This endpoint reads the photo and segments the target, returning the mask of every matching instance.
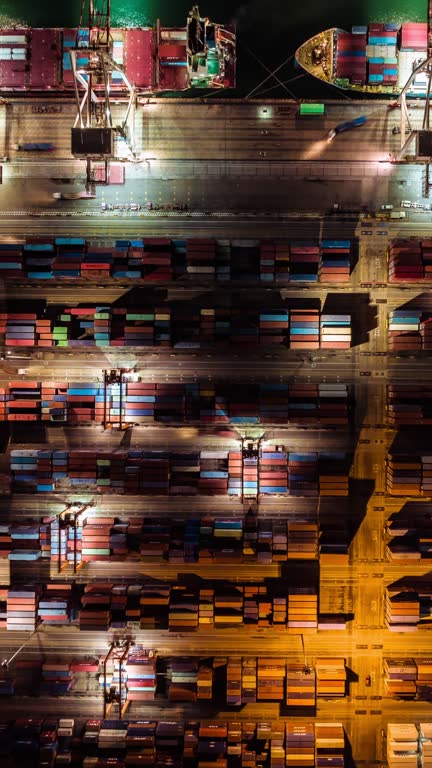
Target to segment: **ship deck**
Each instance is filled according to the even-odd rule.
[[[295,58],[300,65],[311,75],[318,79],[331,84],[334,78],[334,69],[333,64],[335,51],[334,48],[334,36],[337,29],[333,28],[324,31],[306,41],[297,50],[295,54]]]
[[[422,58],[426,58],[426,51],[415,50],[411,51],[398,51],[399,74],[397,83],[389,84],[352,83],[336,76],[337,34],[344,31],[335,27],[321,32],[308,40],[299,47],[295,54],[296,61],[307,73],[323,82],[334,86],[342,90],[348,90],[355,93],[369,95],[398,96],[403,88],[414,68]],[[420,75],[412,85],[409,96],[422,97],[426,90],[426,77]]]

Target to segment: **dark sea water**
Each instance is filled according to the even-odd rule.
[[[213,0],[201,0],[199,4],[201,13],[210,17],[215,21],[236,22],[238,37],[238,95],[244,95],[267,76],[263,63],[272,70],[290,57],[301,42],[324,28],[336,26],[349,30],[353,24],[365,24],[372,21],[425,21],[427,16],[427,0],[322,0]],[[82,0],[0,0],[0,25],[24,23],[33,26],[76,26],[79,21]],[[163,25],[183,25],[193,0],[111,0],[113,25],[134,26],[149,24],[160,18]],[[338,96],[338,92],[306,77],[299,78],[300,71],[293,69],[292,58],[277,74],[295,96],[320,97]],[[279,88],[266,91],[266,96],[289,96],[285,89]],[[269,81],[262,89],[271,87],[275,81]]]

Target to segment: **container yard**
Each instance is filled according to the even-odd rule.
[[[58,237],[10,243],[2,252],[6,292],[0,323],[5,356],[26,367],[12,375],[7,367],[0,383],[0,422],[5,430],[0,469],[2,520],[0,524],[0,643],[11,659],[0,676],[0,693],[12,708],[1,737],[11,767],[19,760],[88,766],[109,759],[118,765],[153,764],[169,751],[178,764],[221,762],[229,768],[240,756],[245,765],[348,765],[359,702],[374,696],[377,753],[386,761],[388,743],[379,740],[380,727],[391,727],[391,702],[403,701],[411,707],[427,705],[431,692],[427,634],[432,614],[432,586],[425,580],[430,547],[430,526],[421,508],[405,517],[393,509],[408,498],[430,499],[428,445],[412,450],[410,429],[429,428],[428,384],[390,378],[369,382],[350,360],[368,345],[361,314],[372,310],[369,295],[344,295],[363,256],[362,243],[353,238],[298,239],[136,238],[95,244],[89,237]],[[377,323],[388,355],[382,370],[397,370],[401,353],[421,354],[427,348],[428,298],[409,296],[405,304],[394,295]],[[376,584],[363,573],[366,601],[354,593],[348,576],[357,559],[356,531],[364,513],[374,528]],[[376,491],[367,491],[369,436],[375,421],[392,430],[394,445],[376,441]],[[282,376],[265,350],[280,349],[288,365],[308,363],[308,374]],[[258,354],[257,374],[245,380],[224,370],[225,355],[235,371],[238,352],[244,362]],[[123,349],[140,356],[134,366],[115,367],[103,357]],[[337,376],[314,374],[314,364],[337,357]],[[163,294],[133,294],[146,279],[170,288]],[[362,645],[372,644],[369,633],[383,642],[372,664]],[[364,409],[370,392],[384,410],[370,417]],[[428,241],[404,241],[426,258]],[[397,583],[401,564],[413,572],[402,587]],[[344,707],[340,724],[329,717],[332,706]],[[425,743],[415,725],[417,760]],[[52,371],[38,362],[38,355],[51,355]],[[30,694],[38,705],[30,716],[26,702]],[[47,721],[51,701],[56,703],[55,719]],[[368,560],[370,536],[361,545]],[[206,361],[218,360],[217,376]],[[236,286],[250,285],[241,299]],[[377,509],[383,533],[376,530]],[[314,294],[302,292],[315,282]],[[288,293],[277,294],[281,282]]]

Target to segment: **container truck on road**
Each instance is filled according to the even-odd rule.
[[[52,151],[54,148],[54,144],[49,142],[31,142],[27,143],[18,144],[16,148],[19,151]]]
[[[354,128],[361,126],[367,122],[367,116],[360,116],[352,120],[340,123],[330,130],[328,134],[328,139],[331,140],[340,133],[345,132]]]
[[[84,191],[78,192],[54,192],[52,196],[54,199],[61,200],[66,200],[89,199],[94,199],[97,195]]]

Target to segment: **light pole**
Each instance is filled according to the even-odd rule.
[[[256,460],[256,469],[257,479],[256,492],[253,494],[247,494],[247,498],[250,500],[254,499],[259,504],[259,480],[260,458],[260,453],[261,443],[263,436],[256,438],[241,436],[241,443],[242,464],[241,469],[241,501],[244,502],[244,462],[248,459]]]
[[[79,517],[87,510],[93,508],[93,502],[84,503],[72,502],[58,515],[59,530],[58,551],[58,573],[60,573],[67,563],[62,562],[61,541],[61,534],[62,530],[66,530],[71,527],[73,528],[73,540],[74,544],[73,549],[73,572],[77,573],[79,567],[83,565],[82,561],[78,566],[77,559],[77,529],[79,522]]]
[[[130,640],[125,640],[121,645],[119,641],[112,641],[103,662],[103,674],[104,698],[103,719],[107,717],[114,703],[118,703],[119,707],[119,715],[121,720],[127,710],[128,704],[127,699],[123,704],[122,700],[123,696],[123,690],[122,671],[123,663],[127,656],[131,645]],[[119,673],[118,692],[115,685],[111,685],[109,691],[107,691],[107,664],[111,657],[114,662],[114,670],[116,660],[119,665]]]
[[[105,431],[111,424],[110,420],[108,417],[108,387],[114,384],[119,384],[119,430],[121,431],[123,427],[123,423],[122,419],[123,413],[123,386],[126,380],[124,376],[132,371],[129,369],[119,368],[117,369],[103,370],[104,398],[103,421],[103,427]]]

